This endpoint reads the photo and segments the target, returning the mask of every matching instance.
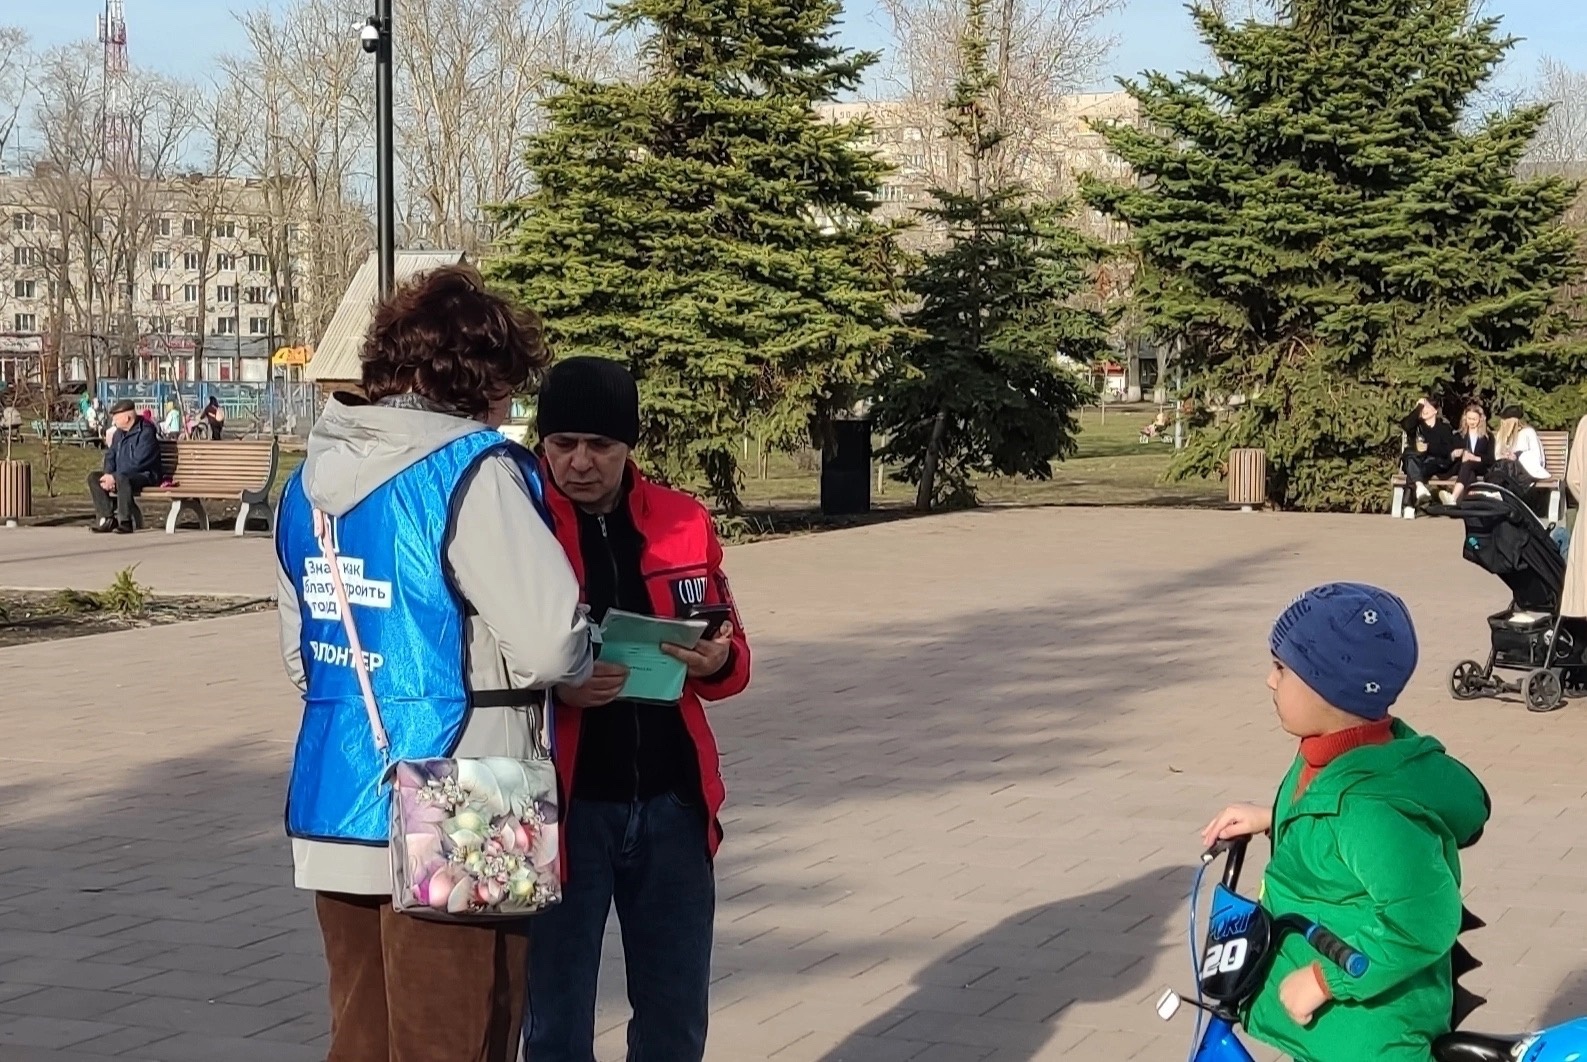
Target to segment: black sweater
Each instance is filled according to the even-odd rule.
[[[1448,421],[1441,416],[1437,417],[1432,425],[1426,424],[1414,409],[1400,424],[1409,442],[1409,452],[1424,452],[1448,460],[1455,450],[1461,448],[1460,439]]]
[[[689,804],[701,801],[698,760],[678,706],[620,701],[584,711],[576,759],[573,794],[578,799],[617,802],[645,800],[671,792]],[[585,571],[585,596],[595,622],[600,622],[611,607],[642,615],[655,614],[641,569],[643,539],[631,519],[626,496],[611,515],[601,516],[579,512],[580,549]]]

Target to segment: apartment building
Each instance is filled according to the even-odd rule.
[[[296,223],[282,220],[291,195],[249,179],[190,175],[156,182],[42,172],[24,176],[0,175],[0,380],[38,379],[48,365],[64,384],[110,378],[150,380],[261,381],[269,378],[271,353],[291,340],[301,308],[302,236]]]

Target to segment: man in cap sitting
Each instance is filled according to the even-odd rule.
[[[158,432],[152,423],[139,417],[132,402],[120,399],[109,410],[115,431],[105,451],[102,472],[89,472],[88,487],[97,518],[92,529],[94,533],[114,532],[125,534],[134,532],[134,499],[141,490],[159,484],[161,474],[161,455]]]

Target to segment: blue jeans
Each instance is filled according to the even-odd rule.
[[[627,1028],[628,1062],[700,1062],[705,1050],[715,902],[714,873],[708,850],[705,810],[665,795],[632,804],[573,800],[564,819],[568,873],[562,903],[533,918],[530,928],[528,1014],[526,1022],[526,1058],[532,1062],[592,1062],[598,973],[605,925],[614,900],[620,925],[632,1017]]]

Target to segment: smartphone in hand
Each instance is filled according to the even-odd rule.
[[[705,604],[692,607],[687,618],[707,621],[707,626],[701,636],[702,640],[710,640],[716,637],[724,624],[732,619],[732,606],[725,604]]]

